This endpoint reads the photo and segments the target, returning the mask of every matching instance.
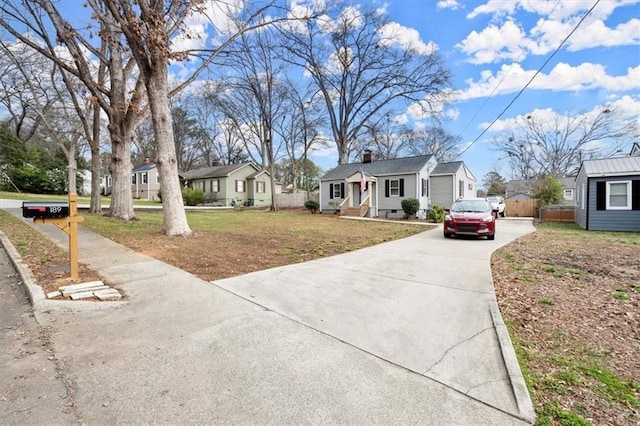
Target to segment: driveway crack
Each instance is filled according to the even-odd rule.
[[[495,328],[492,325],[491,327],[487,327],[468,337],[458,342],[454,345],[448,348],[437,361],[421,373],[421,374],[425,375],[438,365],[447,357],[450,352],[459,346],[474,339],[480,335]]]

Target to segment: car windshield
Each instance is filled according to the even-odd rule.
[[[463,200],[455,202],[452,206],[451,211],[456,212],[469,212],[478,213],[487,212],[491,211],[490,205],[484,200]]]
[[[487,198],[488,201],[492,203],[499,203],[499,201],[500,201],[498,197],[491,197]]]

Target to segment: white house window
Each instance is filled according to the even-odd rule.
[[[334,184],[333,187],[333,198],[342,198],[341,185],[337,184]]]
[[[256,183],[256,187],[257,193],[265,193],[266,191],[266,186],[264,181],[257,181]]]
[[[399,190],[400,186],[399,184],[399,180],[390,180],[389,183],[389,190],[390,196],[395,197],[399,196]]]
[[[459,180],[459,197],[464,197],[464,182],[463,180]]]
[[[564,195],[563,193],[564,200],[573,200],[573,189],[564,189]]]
[[[142,184],[147,184],[147,173],[142,173],[141,176]]]
[[[219,180],[215,179],[216,180],[211,180],[211,192],[219,192]]]
[[[631,209],[631,181],[620,181],[618,182],[607,182],[606,208],[613,210],[627,210]]]
[[[236,192],[240,192],[239,193],[245,192],[245,181],[241,180],[237,180],[235,181],[236,185]]]
[[[135,185],[137,181],[136,176],[138,176],[134,173],[133,175],[132,173],[132,179],[131,181],[132,185]]]

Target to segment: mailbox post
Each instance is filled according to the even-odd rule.
[[[68,203],[58,202],[23,202],[23,217],[28,218],[33,218],[34,223],[49,223],[54,224],[69,236],[69,257],[70,275],[72,279],[78,279],[78,223],[83,222],[84,218],[77,215],[77,193],[69,193],[68,199]]]

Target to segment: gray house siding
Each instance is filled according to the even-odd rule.
[[[347,183],[342,180],[332,180],[323,182],[321,186],[320,196],[321,204],[321,211],[337,211],[340,209],[340,205],[348,195]],[[338,191],[342,197],[336,197]],[[341,189],[334,189],[339,188]]]
[[[610,178],[588,178],[588,190],[586,202],[588,209],[586,213],[586,229],[590,230],[613,231],[629,231],[636,232],[640,231],[640,210],[608,210],[598,206],[598,183],[627,181],[632,180],[632,187],[640,188],[640,178],[622,177],[619,176]],[[636,199],[640,197],[640,189],[637,188],[635,196]],[[634,181],[638,183],[633,184]]]
[[[378,215],[381,217],[404,217],[404,212],[401,205],[402,200],[409,198],[417,198],[417,189],[416,174],[411,175],[394,175],[378,177]],[[398,181],[399,185],[398,195],[392,195],[389,186],[391,181]],[[421,205],[421,209],[427,208]]]
[[[431,181],[432,195],[431,197],[433,205],[436,205],[442,207],[448,207],[452,204],[453,200],[453,179],[449,176],[432,176]]]
[[[576,191],[576,223],[583,228],[589,230],[616,231],[627,231],[636,232],[640,231],[640,157],[627,156],[623,157],[583,161],[575,181]],[[626,184],[615,188],[609,185],[613,183]],[[615,189],[622,190],[618,194],[610,193]],[[619,207],[613,207],[609,205],[614,203]],[[621,197],[626,195],[626,199]]]

